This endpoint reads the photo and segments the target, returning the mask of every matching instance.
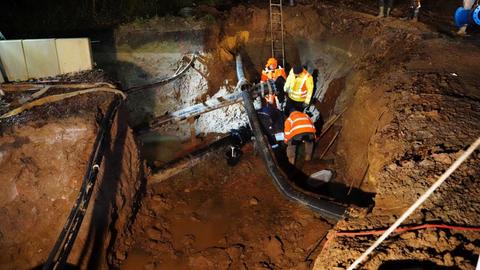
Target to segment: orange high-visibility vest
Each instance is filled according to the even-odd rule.
[[[295,136],[300,134],[307,133],[311,133],[315,134],[316,130],[314,126],[312,121],[308,115],[302,112],[294,111],[290,115],[285,122],[284,127],[284,139],[285,143],[286,143]]]
[[[281,76],[282,78],[283,76],[285,80],[287,77],[285,71],[281,66],[278,66],[276,69],[272,70],[268,68],[268,67],[263,70],[262,71],[261,81],[264,82],[270,79],[275,81],[275,80]]]

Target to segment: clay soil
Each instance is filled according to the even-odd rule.
[[[318,250],[318,246],[330,225],[310,211],[286,200],[273,186],[259,158],[255,156],[249,145],[245,150],[245,160],[235,167],[229,167],[221,156],[213,156],[200,165],[177,176],[149,188],[134,228],[134,242],[126,260],[120,269],[282,269],[308,269]]]
[[[326,44],[347,52],[350,58],[351,71],[335,78],[329,86],[324,103],[317,104],[325,118],[345,111],[342,117],[320,142],[313,161],[300,167],[306,175],[327,167],[336,171],[336,183],[343,186],[340,192],[347,193],[349,189],[376,193],[372,205],[350,199],[364,208],[335,226],[334,230],[351,230],[382,229],[391,224],[462,152],[480,132],[479,118],[478,43],[474,38],[460,39],[442,29],[451,25],[435,15],[438,7],[427,9],[418,24],[393,18],[379,20],[374,17],[376,6],[361,0],[358,4],[348,2],[340,8],[326,3],[296,7],[285,11],[291,18],[285,25],[292,41],[298,42],[300,38],[319,38]],[[329,225],[309,211],[287,201],[275,190],[257,157],[248,151],[243,160],[237,167],[227,167],[221,156],[215,157],[178,176],[150,187],[134,229],[134,236],[129,242],[130,249],[119,249],[117,255],[127,260],[120,266],[124,269],[252,269],[344,269],[373,241],[375,237],[335,238],[321,251]],[[448,266],[452,269],[473,269],[479,249],[479,233],[454,231],[445,229],[409,232],[394,236],[380,248],[361,269],[395,269],[400,266],[420,266],[430,270]],[[480,225],[478,209],[478,152],[406,223],[412,225],[436,223],[473,227]],[[252,31],[244,47],[237,47],[245,36],[238,31],[253,29],[252,25],[263,25],[265,9],[241,6],[233,9],[219,31],[230,38],[222,39],[215,35],[210,44],[221,44],[217,62],[228,63],[231,53],[237,50],[246,55],[246,69],[251,80],[255,80],[255,67],[261,66],[262,47],[255,51],[256,46],[265,42],[260,33],[263,29]],[[219,74],[231,78],[233,65],[223,64],[215,68],[226,71]],[[338,131],[338,137],[331,148],[321,160],[319,156]],[[402,6],[394,11],[394,16],[402,16],[405,11]],[[294,58],[302,58],[302,45],[295,44],[299,50]],[[331,196],[344,198],[335,189]],[[240,22],[237,18],[249,18]]]

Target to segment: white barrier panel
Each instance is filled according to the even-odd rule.
[[[1,83],[4,79],[11,81],[24,81],[33,78],[39,78],[53,76],[73,72],[88,70],[92,69],[93,63],[89,38],[73,38],[69,39],[41,39],[19,40],[0,40],[0,60],[6,74],[6,78],[0,78]]]
[[[8,81],[16,81],[18,80],[23,81],[28,79],[27,68],[23,51],[22,40],[4,40],[0,42],[0,60],[5,71]]]
[[[90,45],[90,40],[87,38],[71,38],[67,39],[56,39],[56,46],[61,74],[75,72],[92,69],[92,61]]]
[[[60,74],[60,70],[58,62],[58,58],[56,48],[55,39],[34,39],[30,40],[23,40],[23,45],[28,74],[29,78],[38,78],[51,76],[55,76]]]

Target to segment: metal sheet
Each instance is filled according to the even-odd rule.
[[[22,81],[28,79],[28,74],[21,40],[2,40],[0,43],[0,60],[5,71],[8,81]]]
[[[57,54],[55,39],[37,39],[33,40],[23,40],[23,45],[28,74],[28,78],[39,78],[59,75],[60,71]]]
[[[75,72],[92,69],[92,61],[90,41],[88,38],[70,38],[68,39],[56,39],[56,46],[61,74]]]

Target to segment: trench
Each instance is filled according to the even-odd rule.
[[[234,111],[228,109],[220,110],[222,119],[226,124],[217,129],[213,128],[218,122],[212,120],[217,112],[209,113],[202,119],[177,123],[140,135],[142,152],[155,175],[146,182],[156,178],[163,169],[179,160],[193,158],[191,153],[202,152],[213,152],[194,165],[158,183],[150,185],[143,200],[141,209],[135,222],[131,245],[110,251],[126,260],[117,262],[121,269],[190,269],[194,264],[197,269],[223,268],[228,269],[250,268],[254,266],[270,268],[312,267],[327,232],[333,224],[320,215],[296,203],[288,201],[275,187],[252,143],[248,143],[242,150],[244,154],[239,164],[233,167],[227,165],[225,160],[228,144],[208,151],[211,143],[221,138],[231,129],[244,125],[247,121],[241,104],[237,104]],[[286,56],[291,60],[287,65],[288,69],[292,63],[303,63],[315,80],[315,105],[321,113],[320,126],[340,114],[351,100],[355,88],[350,84],[354,59],[360,52],[352,48],[350,39],[342,39],[325,34],[316,39],[306,39],[302,36],[293,36],[286,46]],[[120,58],[128,61],[110,62],[110,48],[104,48],[98,53],[108,70],[110,64],[115,67],[112,71],[127,88],[151,82],[155,74],[171,72],[175,60],[190,49],[202,49],[201,39],[208,39],[202,31],[177,31],[166,34],[152,33],[151,37],[145,32],[127,34],[130,40],[135,40],[134,45],[126,39],[120,39],[116,45]],[[154,117],[195,103],[215,95],[215,82],[219,80],[215,74],[223,69],[208,70],[213,66],[200,64],[192,73],[168,86],[147,90],[132,97],[130,102],[131,122],[135,126],[141,126]],[[328,184],[309,179],[308,175],[323,169],[330,169],[340,176],[342,168],[336,162],[334,138],[341,131],[341,125],[337,122],[323,136],[315,148],[314,161],[307,163],[300,161],[296,168],[281,165],[293,185],[314,196],[340,204],[367,207],[372,204],[372,195],[355,188],[349,189],[345,181],[338,177]],[[251,82],[259,79],[259,71],[268,55],[264,38],[254,32],[249,42],[242,45],[239,52],[244,59],[246,75]],[[182,50],[165,49],[170,44],[177,42],[182,37]],[[205,81],[197,75],[197,69],[210,75]],[[234,61],[224,64],[234,73]],[[227,74],[228,81],[235,82],[234,74]],[[177,104],[172,100],[172,91],[174,98],[182,100]],[[157,65],[160,59],[164,60],[165,64]],[[135,39],[137,35],[142,37],[142,41]],[[148,58],[157,59],[149,62]]]
[[[102,69],[125,90],[164,79],[178,70],[195,51],[197,57],[186,73],[171,81],[129,93],[125,106],[121,106],[106,138],[103,166],[89,168],[88,156],[94,145],[98,122],[112,98],[108,93],[92,94],[31,109],[15,117],[0,121],[0,163],[2,170],[0,205],[0,261],[1,269],[38,269],[43,266],[73,205],[85,170],[100,169],[96,186],[82,226],[75,229],[75,240],[66,267],[85,269],[344,269],[375,239],[372,235],[387,227],[432,181],[432,176],[441,174],[479,132],[478,88],[478,40],[475,36],[456,41],[449,29],[451,1],[442,0],[425,6],[427,11],[419,23],[397,20],[406,6],[402,4],[392,12],[394,18],[379,19],[372,16],[377,6],[367,1],[301,1],[312,3],[285,9],[285,22],[287,69],[300,62],[313,74],[315,83],[315,106],[321,115],[317,128],[325,131],[316,144],[313,161],[303,161],[301,148],[296,166],[288,165],[281,145],[273,162],[259,140],[260,135],[243,145],[241,159],[234,167],[227,164],[226,153],[231,152],[229,132],[252,122],[241,101],[185,120],[156,125],[176,112],[193,105],[223,100],[236,93],[235,56],[241,54],[248,82],[256,83],[270,51],[268,11],[263,4],[226,3],[221,9],[202,6],[196,15],[143,18],[108,29],[88,33],[97,67]],[[364,265],[364,269],[418,268],[431,269],[474,269],[479,248],[479,224],[478,152],[407,222],[410,230],[391,236]],[[349,208],[348,217],[337,223],[303,201],[290,200],[292,192],[279,185],[278,174],[285,174],[289,185],[302,196]],[[90,73],[51,79],[52,83],[109,81],[102,72],[95,70]],[[32,85],[6,85],[13,88],[1,100],[2,113],[5,108],[4,99],[14,105],[30,95],[22,92]],[[327,183],[308,177],[321,170],[332,170],[333,178]],[[52,93],[63,93],[72,89],[52,86]],[[333,230],[340,232],[327,240],[327,232]]]

